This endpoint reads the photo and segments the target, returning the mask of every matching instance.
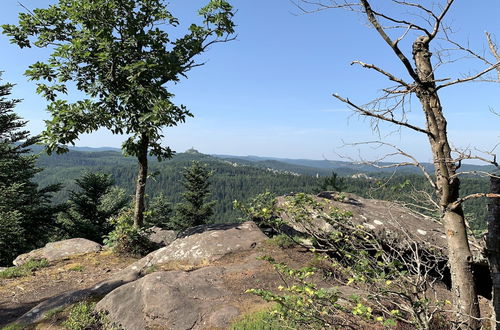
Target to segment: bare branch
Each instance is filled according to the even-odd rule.
[[[360,113],[365,116],[376,118],[384,121],[389,122],[415,130],[415,131],[423,133],[429,136],[432,134],[427,130],[411,124],[406,122],[397,120],[392,118],[389,118],[379,114],[374,113],[359,106],[353,103],[348,99],[342,97],[336,94],[333,94],[334,97],[350,106]]]
[[[436,184],[421,162],[418,161],[415,157],[396,146],[389,143],[384,142],[380,141],[368,141],[366,142],[362,142],[352,143],[353,146],[358,145],[367,145],[374,144],[380,146],[387,146],[392,148],[396,150],[396,153],[387,154],[380,159],[374,161],[368,162],[364,161],[360,163],[363,164],[370,165],[380,169],[385,168],[394,168],[408,166],[414,166],[420,169],[433,188],[436,189]],[[412,162],[400,162],[392,164],[384,165],[378,165],[377,163],[382,161],[387,158],[396,155],[400,155],[410,159]]]
[[[497,46],[496,45],[492,40],[491,35],[487,32],[485,32],[489,47],[492,54],[496,59],[498,63],[499,62],[500,64],[500,55],[498,52]],[[497,67],[498,75],[498,82],[500,82],[500,67]]]
[[[401,79],[396,77],[390,73],[372,64],[368,64],[357,60],[351,62],[351,65],[358,64],[365,68],[372,69],[384,75],[390,79],[390,80],[398,83],[405,86],[406,87],[410,88],[410,85]]]
[[[389,36],[386,33],[383,28],[378,21],[372,8],[367,0],[360,0],[364,8],[366,14],[369,20],[372,25],[377,31],[383,39],[393,50],[405,67],[410,76],[417,82],[421,82],[418,76],[407,57],[405,56],[399,48],[396,42],[393,42]]]
[[[490,198],[500,198],[500,194],[490,193],[475,193],[458,199],[453,203],[449,205],[449,209],[451,210],[455,210],[457,208],[463,203],[468,200],[478,198],[485,198],[483,197]]]
[[[433,32],[431,34],[429,37],[429,41],[430,41],[435,38],[440,29],[441,23],[454,1],[455,0],[448,0],[446,5],[439,17],[437,17]]]
[[[500,62],[497,63],[482,71],[475,75],[465,78],[460,78],[450,82],[437,86],[436,89],[438,90],[444,87],[447,87],[455,84],[467,82],[475,80],[479,78],[489,72],[495,69],[499,70],[500,73]]]

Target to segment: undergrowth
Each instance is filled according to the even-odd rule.
[[[30,259],[25,263],[19,266],[13,267],[8,268],[0,272],[0,278],[6,279],[22,277],[27,276],[31,274],[37,270],[41,268],[48,267],[50,263],[45,259]]]
[[[96,303],[92,302],[85,301],[75,304],[71,309],[68,316],[67,320],[62,323],[62,325],[65,329],[72,330],[90,330],[94,329],[111,330],[115,330],[120,329],[112,324],[103,312],[98,312],[94,311]]]

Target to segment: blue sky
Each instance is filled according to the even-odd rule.
[[[185,104],[196,116],[180,126],[166,130],[164,142],[178,152],[193,147],[204,153],[215,154],[254,155],[294,158],[339,159],[339,154],[358,157],[358,149],[351,147],[341,147],[343,142],[356,142],[380,139],[371,132],[369,120],[354,115],[341,103],[332,97],[332,93],[337,93],[361,104],[368,102],[380,89],[392,85],[375,73],[349,64],[353,59],[376,64],[406,78],[395,57],[359,14],[338,10],[331,10],[302,16],[289,0],[233,0],[232,4],[238,11],[235,18],[238,40],[229,43],[216,45],[200,58],[207,65],[191,70],[188,78],[171,87],[177,103]],[[449,133],[454,146],[487,149],[499,142],[499,118],[490,113],[490,107],[500,111],[500,84],[474,83],[442,90],[441,98],[449,123]],[[43,120],[48,118],[45,109],[46,104],[35,92],[35,85],[23,77],[24,70],[38,59],[48,55],[50,51],[38,49],[20,50],[1,35],[3,81],[17,83],[13,95],[24,100],[16,111],[29,122],[28,128],[35,134],[43,130]],[[500,42],[499,2],[494,0],[478,1],[458,1],[448,17],[448,24],[454,27],[455,39],[467,43],[481,53],[485,48],[484,30],[495,34]],[[425,137],[403,130],[395,132],[393,127],[382,125],[381,136],[383,140],[400,146],[425,162],[430,160],[429,148]],[[189,1],[171,0],[171,10],[184,23],[181,28],[198,19],[195,13],[206,1],[195,0]],[[94,134],[81,137],[78,146],[104,146],[119,147],[124,138],[100,131]],[[457,77],[483,69],[476,63],[464,59],[438,71],[438,77]],[[16,0],[2,0],[1,23],[16,23],[18,12],[23,11]],[[415,102],[408,119],[419,124],[424,121]],[[21,0],[29,9],[55,2],[47,0]],[[365,149],[360,152],[364,158],[376,158],[382,155],[382,150]],[[387,0],[378,8],[386,9]]]

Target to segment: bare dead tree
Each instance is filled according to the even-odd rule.
[[[333,96],[361,115],[371,118],[376,129],[380,121],[389,123],[424,134],[428,138],[434,165],[434,174],[431,179],[442,216],[442,223],[446,233],[448,245],[448,260],[450,267],[456,311],[456,319],[462,328],[476,329],[480,327],[480,314],[477,295],[472,268],[472,256],[467,233],[462,203],[472,198],[485,197],[499,198],[500,194],[476,194],[460,197],[460,182],[457,173],[461,160],[453,157],[447,131],[447,123],[439,95],[441,89],[460,84],[475,81],[497,81],[491,75],[500,72],[500,59],[491,38],[487,33],[487,39],[494,59],[490,60],[467,47],[451,39],[449,30],[443,23],[455,0],[443,0],[428,7],[420,2],[401,0],[392,0],[383,4],[394,5],[395,9],[382,11],[372,6],[372,1],[367,0],[343,1],[299,0],[297,6],[304,12],[311,12],[329,9],[342,8],[362,14],[376,31],[383,41],[392,51],[408,77],[400,77],[379,66],[357,60],[351,63],[376,72],[387,78],[394,85],[384,89],[382,96],[366,104],[359,104],[346,97],[335,94]],[[448,77],[436,78],[435,66],[446,63],[439,56],[437,65],[433,65],[431,47],[437,40],[448,43],[456,52],[464,52],[467,57],[480,61],[484,67],[477,72],[465,77],[452,78]],[[417,97],[426,122],[425,128],[409,122],[406,115],[411,99]],[[412,37],[411,49],[402,49],[403,41]],[[400,17],[391,16],[398,10],[402,13]]]

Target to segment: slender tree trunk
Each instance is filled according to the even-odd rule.
[[[142,227],[144,222],[145,196],[145,190],[147,178],[148,168],[148,158],[147,160],[149,142],[147,137],[143,136],[141,138],[139,150],[137,155],[138,161],[138,172],[136,184],[135,200],[134,217],[134,227],[138,228]]]
[[[479,307],[474,277],[472,271],[472,256],[467,236],[464,214],[461,206],[452,207],[459,197],[460,182],[456,175],[456,167],[451,155],[451,150],[447,135],[447,123],[443,114],[435,83],[428,37],[420,37],[413,43],[413,54],[419,79],[416,85],[416,92],[425,113],[430,144],[432,149],[436,180],[436,190],[442,211],[442,221],[446,233],[453,292],[455,300],[454,305],[457,312],[457,320],[460,324],[460,328],[469,329],[477,329],[481,326],[478,320],[480,316]]]
[[[491,198],[488,209],[489,209],[489,214],[487,219],[488,223],[488,231],[486,244],[487,246],[487,253],[493,286],[492,298],[492,302],[494,313],[492,320],[492,329],[500,330],[500,198]],[[490,192],[496,194],[500,194],[500,179],[495,177],[491,177],[491,187]]]

